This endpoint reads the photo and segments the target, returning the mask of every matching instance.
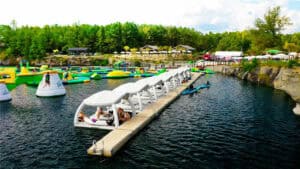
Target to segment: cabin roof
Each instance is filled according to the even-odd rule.
[[[158,50],[158,47],[153,45],[146,45],[140,49],[144,49],[148,48],[152,50]]]
[[[192,51],[196,49],[188,45],[179,45],[175,47],[177,48],[178,47],[187,49],[185,50],[189,50]]]

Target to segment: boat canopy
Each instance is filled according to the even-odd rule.
[[[107,129],[111,130],[119,127],[119,114],[117,109],[121,108],[125,111],[129,112],[133,118],[136,114],[137,106],[140,113],[143,109],[143,106],[148,104],[158,99],[158,93],[161,96],[170,91],[170,89],[176,89],[176,87],[182,83],[181,79],[186,77],[190,77],[190,68],[186,67],[184,68],[180,68],[176,70],[171,70],[170,72],[166,72],[157,76],[143,79],[137,81],[133,83],[129,83],[123,84],[119,86],[113,90],[105,90],[98,92],[83,100],[77,109],[75,114],[74,121],[74,126],[79,127]],[[85,106],[97,107],[97,111],[89,117],[86,117],[83,110]],[[101,107],[106,107],[108,114],[98,114]],[[85,119],[81,121],[79,117],[82,117],[82,115],[87,118]],[[90,108],[86,110],[90,112]]]
[[[153,77],[149,77],[144,79],[138,80],[141,81],[145,81],[146,84],[147,82],[150,86],[154,86],[162,83],[162,79],[157,77],[158,76],[151,76]]]
[[[106,106],[110,105],[115,104],[121,101],[121,99],[122,99],[128,95],[126,92],[119,93],[109,90],[105,90],[94,94],[84,100],[83,102],[85,105],[94,106]]]
[[[158,77],[162,79],[162,81],[166,82],[167,81],[168,81],[173,77],[171,73],[169,72],[165,72],[167,73],[160,74]]]
[[[116,108],[117,103],[121,102],[122,99],[127,99],[129,94],[124,92],[122,93],[117,93],[113,91],[109,90],[105,90],[94,94],[84,100],[78,108],[75,114],[74,121],[74,126],[81,127],[95,128],[106,129],[110,129],[117,128],[119,125],[119,119],[117,111],[117,106]],[[102,106],[106,106],[110,107],[113,112],[112,117],[113,115],[113,122],[114,126],[110,125],[105,121],[107,120],[96,120],[96,123],[91,120],[83,120],[87,122],[81,123],[78,121],[79,114],[85,106],[92,106],[97,107],[97,109]],[[135,110],[132,106],[133,113],[135,113]],[[95,116],[96,115],[92,115],[90,118]],[[131,105],[132,105],[130,101],[128,101]]]
[[[156,99],[157,101],[159,92],[162,96],[163,94],[163,83],[162,79],[156,76],[151,76],[153,77],[149,77],[144,79],[139,80],[137,83],[145,83],[149,85],[151,93],[153,94],[154,98],[155,101]],[[158,86],[160,86],[160,89],[155,88]]]
[[[143,105],[142,101],[141,94],[143,91],[147,91],[149,89],[149,85],[143,81],[138,81],[134,83],[129,83],[123,84],[119,86],[113,90],[116,93],[127,93],[129,94],[129,98],[134,101],[134,100],[139,104],[138,108],[141,112],[142,111]],[[151,95],[148,91],[148,97],[151,98]],[[137,99],[134,99],[134,95],[138,96],[137,97]],[[135,110],[132,111],[135,113]]]
[[[134,94],[143,90],[147,89],[150,86],[146,83],[138,82],[139,83],[135,82],[137,83],[129,83],[123,84],[119,86],[113,90],[116,93],[125,93]]]

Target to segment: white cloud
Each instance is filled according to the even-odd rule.
[[[70,24],[77,22],[91,24],[107,24],[119,21],[121,22],[130,21],[140,24],[144,23],[182,26],[193,27],[203,31],[210,31],[201,25],[210,25],[215,29],[211,31],[230,31],[241,30],[253,27],[255,18],[262,17],[269,7],[277,5],[281,5],[283,14],[291,17],[294,25],[288,28],[285,32],[291,32],[300,31],[300,25],[296,19],[300,17],[300,9],[296,10],[288,10],[288,0],[267,0],[263,1],[259,0],[183,0],[153,0],[149,1],[143,0],[109,0],[105,1],[95,0],[42,0],[7,0],[1,3],[2,8],[0,11],[0,24],[9,24],[14,18],[19,25],[37,25],[41,26],[47,24]]]

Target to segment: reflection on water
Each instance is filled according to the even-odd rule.
[[[106,89],[112,89],[125,82],[138,80],[136,79],[103,79],[99,81],[92,81],[86,84],[65,85],[67,92],[66,96],[49,98],[35,97],[36,88],[23,85],[11,92],[13,101],[0,104],[0,168],[273,168],[298,168],[300,164],[299,160],[300,152],[300,118],[291,113],[295,103],[284,92],[238,80],[233,78],[216,75],[206,75],[195,83],[203,83],[209,80],[212,84],[211,88],[203,90],[191,96],[182,96],[162,112],[160,116],[151,123],[135,137],[112,159],[106,159],[88,156],[86,152],[93,140],[97,140],[104,136],[108,131],[73,128],[73,117],[76,110],[83,99],[98,91]]]

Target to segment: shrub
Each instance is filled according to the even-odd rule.
[[[133,64],[135,65],[133,66],[140,67],[141,67],[141,62],[138,60],[134,60]]]
[[[259,64],[258,60],[256,58],[254,59],[250,62],[246,60],[242,60],[241,65],[241,67],[244,72],[248,71],[249,72],[255,69]]]
[[[296,60],[289,60],[287,64],[287,65],[288,68],[292,68],[293,66],[297,66],[298,64]]]
[[[258,74],[258,80],[262,83],[264,83],[269,84],[271,81],[270,77],[266,74]]]
[[[108,63],[108,59],[103,59],[102,61],[101,59],[100,65],[103,66],[107,66],[109,62]]]

